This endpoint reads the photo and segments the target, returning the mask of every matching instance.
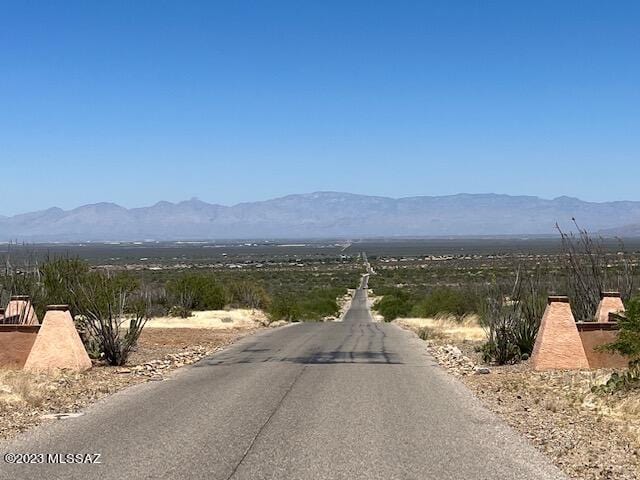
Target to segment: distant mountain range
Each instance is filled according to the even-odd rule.
[[[331,192],[317,193],[291,195],[270,200],[226,206],[211,204],[196,199],[175,203],[163,201],[149,207],[127,209],[112,203],[101,203],[82,206],[68,211],[57,208],[7,217],[0,216],[0,241],[95,241],[221,239],[312,238],[394,236],[449,236],[553,234],[556,221],[568,229],[574,216],[584,228],[612,235],[640,236],[640,202],[626,201],[595,203],[568,197],[547,200],[531,196],[514,196],[494,194],[462,194],[446,196],[418,196],[399,199]]]

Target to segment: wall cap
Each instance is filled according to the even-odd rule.
[[[569,299],[568,296],[552,295],[548,297],[548,304],[559,302],[557,303],[569,303]]]
[[[69,309],[69,305],[63,304],[55,304],[51,305],[47,305],[46,308],[47,311],[68,311]]]

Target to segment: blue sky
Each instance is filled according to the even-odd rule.
[[[538,195],[548,199],[565,194],[589,200],[640,199],[640,2],[631,1],[439,1],[205,2],[121,1],[0,1],[0,161],[3,179],[0,201],[0,214],[13,214],[56,205],[65,208],[101,201],[112,201],[129,207],[196,197],[224,204],[264,199],[286,194],[326,190],[393,196],[488,192]]]

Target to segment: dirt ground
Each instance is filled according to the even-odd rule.
[[[493,367],[489,375],[470,375],[463,377],[463,381],[483,402],[487,407],[502,417],[513,427],[523,434],[572,478],[593,480],[616,479],[640,479],[640,440],[638,434],[640,430],[640,418],[637,411],[619,408],[625,401],[637,405],[640,401],[639,392],[628,392],[614,396],[591,394],[590,387],[603,382],[608,375],[604,371],[584,372],[531,372],[526,365],[519,369],[510,369],[506,367]]]
[[[486,407],[500,416],[512,427],[520,432],[569,476],[574,479],[593,480],[625,480],[640,479],[640,391],[619,392],[613,395],[592,393],[591,387],[605,383],[612,371],[608,370],[533,372],[527,362],[506,366],[484,366],[476,349],[483,342],[477,338],[465,339],[446,331],[441,334],[431,335],[427,341],[430,352],[439,363],[457,377],[483,402]],[[418,333],[421,322],[395,322],[400,326]],[[427,322],[431,329],[437,328],[437,322]],[[478,373],[482,367],[486,373]]]
[[[0,438],[8,438],[45,421],[53,421],[42,416],[60,413],[73,413],[106,396],[129,386],[148,381],[161,380],[175,369],[195,362],[262,328],[257,322],[248,326],[219,329],[177,328],[150,328],[143,331],[137,348],[125,367],[109,367],[97,362],[91,370],[81,373],[30,374],[26,372],[0,369]]]

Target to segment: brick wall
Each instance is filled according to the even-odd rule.
[[[607,322],[579,322],[576,324],[585,352],[590,368],[625,368],[628,364],[628,359],[618,354],[605,351],[599,351],[598,347],[615,341],[617,335],[618,327],[615,323]]]
[[[32,326],[18,325],[0,325],[0,367],[21,368],[23,367],[35,341],[40,327],[39,325]]]

